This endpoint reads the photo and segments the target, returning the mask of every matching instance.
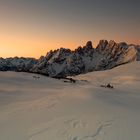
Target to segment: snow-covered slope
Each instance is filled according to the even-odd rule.
[[[78,80],[76,83],[65,83],[62,79],[60,80],[50,78],[44,76],[26,73],[6,72],[0,72],[0,139],[3,140],[139,140],[140,136],[139,129],[140,131],[140,61],[120,66],[110,70],[92,72],[74,77],[74,78]],[[105,88],[100,86],[109,83],[114,86],[114,89]]]
[[[46,75],[52,77],[64,77],[76,75],[83,73],[86,73],[92,71],[96,71],[110,69],[119,65],[120,65],[137,60],[139,61],[140,59],[140,50],[138,46],[134,45],[129,45],[125,43],[117,43],[113,41],[101,40],[96,48],[97,49],[93,48],[92,43],[91,41],[87,42],[87,44],[83,47],[78,47],[76,50],[72,51],[69,49],[62,48],[52,51],[48,52],[46,56],[41,56],[39,60],[28,58],[11,58],[5,59],[1,58],[0,61],[0,70],[3,71],[17,71],[38,73]]]

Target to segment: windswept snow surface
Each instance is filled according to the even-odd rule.
[[[139,140],[140,138],[140,62],[135,62],[117,67],[111,70],[94,72],[73,77],[78,80],[76,83],[66,83],[62,80],[53,79],[43,76],[27,73],[5,72],[0,72],[0,140]],[[111,83],[115,89],[111,89],[100,87],[100,85]]]

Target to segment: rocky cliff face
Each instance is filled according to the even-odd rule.
[[[96,50],[99,54],[103,54],[102,55],[101,61],[97,64],[97,67],[100,66],[98,67],[100,68],[96,68],[100,70],[101,69],[109,69],[119,65],[133,61],[137,59],[137,50],[134,45],[129,45],[123,42],[121,43],[117,43],[113,41],[106,42],[108,41],[104,40],[101,40],[103,41],[100,41],[98,46],[97,46]]]
[[[92,43],[91,41],[87,42],[87,44],[83,47],[79,47],[73,51],[69,49],[62,48],[52,51],[48,52],[46,56],[41,56],[39,60],[37,60],[29,58],[11,58],[5,59],[1,58],[0,61],[0,70],[3,71],[7,70],[18,71],[24,71],[38,73],[46,75],[52,77],[64,77],[85,73],[92,71],[103,70],[110,69],[116,66],[134,61],[138,60],[139,62],[140,58],[140,47],[135,45],[129,45],[125,43],[117,43],[113,41],[101,40],[96,48],[93,48]]]
[[[96,48],[97,49],[93,48],[92,43],[91,41],[87,42],[87,44],[83,47],[79,47],[74,51],[70,51],[72,50],[62,48],[54,51],[49,52],[45,57],[41,57],[38,62],[31,70],[31,71],[45,74],[51,77],[63,77],[80,74],[82,73],[86,73],[90,71],[94,71],[101,70],[110,69],[116,66],[127,63],[133,61],[138,60],[137,54],[138,50],[134,45],[128,45],[125,43],[117,43],[113,41],[101,40]]]

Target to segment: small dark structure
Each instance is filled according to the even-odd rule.
[[[75,80],[71,78],[62,78],[65,79],[64,82],[72,83],[76,83],[76,80]]]
[[[106,87],[109,88],[113,88],[111,89],[115,88],[109,83],[109,85],[108,83]]]
[[[37,76],[33,76],[34,79],[39,79],[41,77]]]
[[[115,87],[109,83],[106,85],[101,85],[101,87],[113,89]]]

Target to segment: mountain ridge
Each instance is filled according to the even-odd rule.
[[[126,42],[117,43],[113,40],[109,41],[105,40],[100,40],[99,43],[96,48],[93,48],[92,42],[88,41],[85,46],[81,47],[81,46],[74,50],[73,51],[69,49],[63,48],[58,49],[53,51],[52,50],[47,53],[46,56],[42,56],[38,59],[30,58],[19,58],[17,57],[4,59],[0,57],[0,71],[11,71],[30,72],[37,73],[49,76],[50,77],[57,77],[55,78],[64,77],[78,75],[78,74],[85,73],[92,71],[98,71],[103,70],[110,69],[117,66],[134,61],[140,61],[140,46],[131,44],[129,46]]]

